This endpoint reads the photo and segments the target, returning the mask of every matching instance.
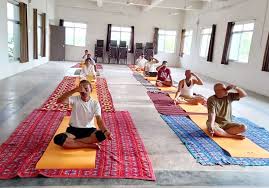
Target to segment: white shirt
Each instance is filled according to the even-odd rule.
[[[144,68],[144,67],[147,62],[148,61],[144,58],[140,58],[142,59],[137,59],[136,63],[139,68]]]
[[[95,60],[91,57],[89,57],[91,60],[93,65],[97,65],[96,64]],[[82,57],[82,60],[84,63],[87,58],[88,58],[86,54],[85,56]]]
[[[154,61],[148,61],[147,65],[148,67],[148,72],[157,72],[156,68],[159,66],[159,63],[157,63]]]
[[[193,83],[191,80],[191,85],[189,86],[187,86],[186,80],[184,80],[184,84],[183,88],[181,88],[180,92],[182,93],[180,95],[182,96],[193,97]]]
[[[70,121],[70,125],[73,127],[82,128],[90,128],[95,127],[94,120],[94,116],[98,116],[97,115],[101,116],[101,108],[99,102],[96,101],[91,98],[88,102],[84,102],[81,98],[81,96],[73,96],[69,97],[69,103],[72,107],[71,117]]]
[[[96,71],[95,73],[94,65],[91,65],[91,63],[88,67],[86,66],[83,67],[80,73],[80,77],[83,78],[85,78],[89,75],[96,76]]]
[[[93,65],[97,65],[96,64],[95,60],[91,57],[89,57],[91,60]]]

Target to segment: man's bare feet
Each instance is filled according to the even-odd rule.
[[[99,150],[101,148],[99,144],[97,143],[93,143],[95,144],[88,144],[89,146],[89,148],[95,149]]]
[[[67,132],[64,133],[66,134],[68,138],[75,139],[76,137],[74,135]]]
[[[240,135],[235,135],[235,138],[238,139],[242,140],[246,138],[245,135],[242,135],[238,134]]]

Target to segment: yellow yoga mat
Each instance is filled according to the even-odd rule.
[[[91,168],[95,168],[96,151],[97,150],[88,148],[78,149],[64,149],[58,145],[54,144],[53,139],[52,139],[43,155],[36,165],[36,169],[78,169]],[[61,133],[65,132],[68,126],[70,118],[69,116],[65,116],[63,120],[55,134],[55,135]]]
[[[170,98],[174,100],[176,94],[174,93],[169,93]]]
[[[243,140],[240,140],[231,138],[215,137],[217,136],[211,137],[211,136],[209,132],[207,131],[207,127],[206,122],[208,117],[203,115],[190,115],[189,117],[209,136],[223,149],[227,151],[232,157],[237,157],[256,158],[269,158],[269,152],[260,147],[247,138]]]
[[[157,79],[157,77],[147,77],[145,76],[144,78],[149,81],[156,81]]]
[[[87,80],[93,84],[96,80],[95,80],[93,75],[88,75],[87,78]]]
[[[207,114],[208,112],[207,107],[206,107],[201,104],[196,105],[184,104],[179,104],[179,106],[187,112],[192,113],[203,113]]]
[[[156,85],[156,81],[151,81],[149,82],[153,85]]]
[[[174,92],[178,91],[177,90],[177,88],[173,86],[171,87],[158,87],[161,91]],[[156,85],[156,81],[150,81],[151,84]]]
[[[80,81],[79,77],[76,77],[75,82],[75,86],[78,87],[80,82]]]
[[[162,91],[173,92],[177,92],[177,88],[175,87],[157,87]]]

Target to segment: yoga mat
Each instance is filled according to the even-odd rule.
[[[28,159],[24,161],[24,164],[20,171],[19,177],[36,177],[40,174],[47,177],[60,178],[113,178],[151,180],[155,180],[155,178],[152,165],[142,140],[139,135],[129,113],[124,111],[125,112],[106,113],[105,111],[102,115],[103,121],[112,134],[113,140],[110,141],[106,140],[101,143],[101,149],[97,150],[95,168],[89,169],[45,169],[39,170],[35,169],[36,163],[42,155],[47,146],[41,144],[32,154]]]
[[[174,93],[169,93],[169,97],[174,100],[176,94]]]
[[[144,78],[149,81],[155,81],[157,80],[157,77],[147,77],[145,76]],[[155,83],[156,83],[157,82],[155,82]]]
[[[175,87],[156,87],[158,88],[162,91],[169,92],[177,92],[177,88]]]
[[[203,105],[201,104],[196,105],[182,104],[177,104],[188,113],[204,113],[206,115],[208,113],[207,109],[208,108]]]
[[[175,105],[173,100],[166,94],[162,93],[158,93],[150,92],[148,91],[147,93],[150,98],[152,101],[156,109],[160,114],[169,115],[182,115],[187,116],[188,114],[183,109],[178,106]]]
[[[173,86],[171,87],[156,87],[162,91],[169,92],[176,92],[177,90],[177,88]],[[155,86],[156,85],[156,81],[150,81],[151,84]]]
[[[48,146],[46,150],[36,165],[36,169],[76,169],[95,168],[96,151],[97,150],[88,148],[78,149],[64,149],[58,145],[54,144],[53,139],[52,139]],[[62,133],[66,131],[66,129],[69,125],[70,118],[69,116],[65,116],[54,136],[60,133]]]
[[[226,151],[225,151],[202,130],[190,119],[188,117],[180,116],[172,116],[160,115],[167,124],[175,133],[195,159],[202,165],[230,165],[253,166],[269,166],[269,159],[257,158],[244,158],[232,157],[228,155]],[[263,128],[258,126],[251,122],[245,119],[239,118],[234,118],[234,121],[237,122],[245,123],[248,127],[246,134],[247,137],[260,146],[268,151],[269,151],[269,132]]]
[[[259,158],[269,158],[269,152],[260,147],[247,138],[243,140],[241,140],[229,138],[218,137],[214,136],[215,137],[211,137],[220,147],[229,153],[232,157],[236,157]],[[206,122],[208,118],[207,116],[199,115],[190,115],[191,120],[195,123],[210,137],[210,133],[207,131],[207,127]]]
[[[174,100],[176,94],[174,93],[169,93],[170,98],[172,98]],[[202,105],[206,107],[207,107],[207,102],[206,99]],[[199,96],[203,97],[205,100],[206,98],[201,95]],[[184,102],[183,101],[182,104],[184,104],[188,101]],[[181,102],[179,103],[180,104],[181,104]]]

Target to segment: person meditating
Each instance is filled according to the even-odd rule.
[[[157,75],[156,67],[158,66],[159,61],[155,58],[151,56],[150,55],[149,62],[148,60],[145,64],[144,71],[145,76],[154,77],[158,76]]]
[[[136,61],[136,66],[135,67],[136,71],[143,71],[146,63],[147,63],[147,61],[144,57],[144,55],[143,55],[139,56],[139,57]]]
[[[90,82],[86,80],[82,80],[78,87],[64,94],[58,98],[57,103],[69,103],[72,108],[71,117],[69,125],[65,133],[60,133],[54,137],[54,143],[65,148],[91,148],[98,149],[99,147],[98,143],[103,141],[106,139],[112,140],[111,134],[104,124],[101,117],[101,110],[99,102],[94,100],[89,96],[92,90]],[[99,129],[95,129],[94,118],[96,118]],[[81,94],[78,96],[71,96],[74,92],[78,92]]]
[[[81,80],[85,79],[87,80],[88,78],[91,82],[91,80],[95,80],[96,78],[96,73],[94,65],[91,59],[89,58],[88,57],[85,61],[85,64],[80,73],[80,78]]]
[[[85,50],[84,53],[83,57],[82,55],[82,60],[84,61],[89,57],[87,57],[89,53],[88,54],[88,50]]]
[[[206,101],[204,97],[198,95],[194,95],[193,88],[194,85],[203,85],[203,81],[195,74],[190,71],[192,70],[186,70],[185,73],[186,78],[180,81],[178,85],[178,89],[175,96],[174,102],[177,103],[185,103],[193,105],[196,105],[200,103],[202,104]]]
[[[245,137],[243,134],[246,130],[247,129],[245,125],[238,123],[232,122],[232,105],[231,105],[233,101],[238,101],[242,98],[247,96],[247,93],[242,89],[236,86],[232,85],[227,86],[227,88],[224,84],[220,83],[216,83],[218,84],[215,84],[214,89],[215,95],[212,96],[208,98],[207,102],[208,114],[207,126],[208,130],[212,136],[228,137],[229,138],[244,139]],[[232,89],[236,91],[236,93],[232,92],[228,92]]]
[[[160,66],[155,69],[159,72],[157,72],[157,77],[156,86],[161,87],[171,87],[173,84],[171,75],[171,71],[170,70],[167,66],[167,61],[163,61],[161,66]]]

